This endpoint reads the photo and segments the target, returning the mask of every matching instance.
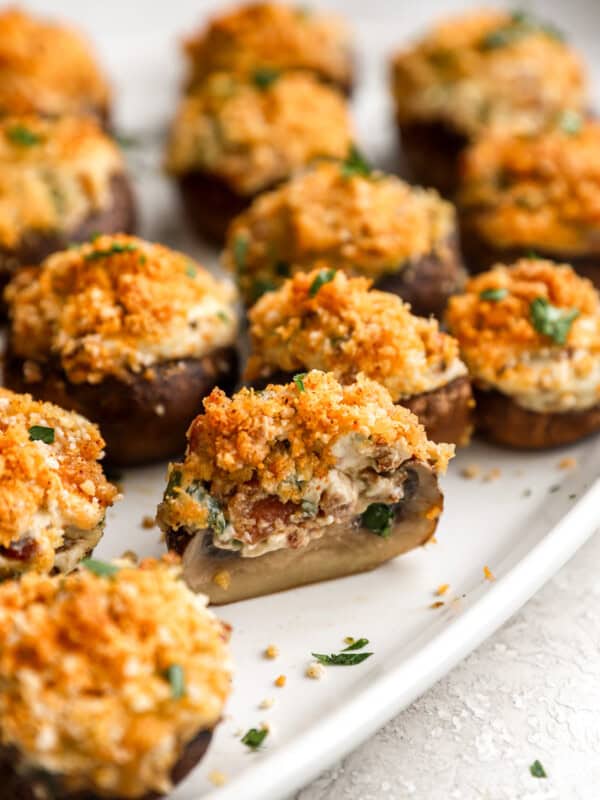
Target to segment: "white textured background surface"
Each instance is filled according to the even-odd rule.
[[[523,610],[455,670],[365,744],[297,795],[297,800],[400,800],[411,798],[429,800],[600,800],[600,536],[596,536]],[[43,12],[70,17],[100,40],[103,58],[111,68],[111,38],[137,37],[149,42],[159,37],[173,38],[173,66],[176,62],[175,37],[196,23],[201,15],[225,4],[214,0],[170,0],[166,4],[124,0],[32,0],[24,4]],[[373,118],[384,127],[386,110],[372,94],[372,86],[384,79],[385,59],[392,46],[437,15],[475,3],[389,0],[315,0],[314,4],[342,9],[354,24],[359,38],[369,31],[369,46],[379,58],[366,72],[356,102],[373,108]],[[590,61],[596,97],[600,96],[600,58],[597,52],[600,29],[600,5],[597,0],[541,0],[523,4],[548,16],[566,29]],[[156,89],[151,77],[145,98],[121,97],[121,117],[129,128],[135,129],[135,102],[154,103],[153,92],[172,91],[176,80],[164,81],[163,64],[156,63]],[[550,776],[545,781],[531,778],[528,767],[537,757]],[[136,71],[135,56],[132,52],[131,70]],[[376,152],[382,162],[388,154]]]

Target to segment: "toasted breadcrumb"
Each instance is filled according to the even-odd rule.
[[[337,16],[313,11],[305,13],[299,8],[276,3],[254,2],[226,12],[212,19],[208,26],[185,40],[185,50],[189,63],[189,83],[195,84],[212,72],[222,70],[249,75],[257,68],[276,70],[300,69],[312,72],[331,83],[349,84],[351,75],[350,37],[344,20]]]
[[[251,345],[252,349],[244,377],[248,383],[278,372],[292,373],[312,369],[319,369],[333,374],[342,382],[350,382],[359,372],[386,386],[394,401],[436,389],[466,372],[466,366],[459,360],[457,340],[440,331],[437,320],[413,316],[409,307],[397,295],[370,289],[370,281],[364,278],[350,278],[340,270],[315,293],[313,287],[329,264],[323,262],[310,272],[298,273],[278,290],[265,294],[249,312]]]
[[[564,470],[569,470],[574,469],[577,465],[577,459],[573,457],[566,457],[561,459],[558,464],[558,468]]]
[[[43,116],[56,116],[73,113],[77,114],[95,112],[106,113],[110,98],[110,90],[93,59],[89,41],[79,32],[68,26],[51,22],[34,16],[14,7],[5,7],[0,14],[0,61],[2,68],[0,79],[0,111],[3,115],[9,113],[33,113]]]
[[[256,199],[248,209],[237,217],[229,230],[222,260],[226,268],[237,274],[240,287],[247,304],[256,301],[257,288],[273,288],[281,284],[286,276],[309,269],[321,258],[332,268],[342,269],[348,274],[365,276],[377,280],[387,274],[409,268],[413,262],[431,253],[443,261],[452,256],[451,241],[456,229],[456,216],[453,206],[432,190],[411,186],[394,176],[377,173],[370,175],[347,175],[343,163],[319,162],[312,168],[294,177],[288,182]],[[243,263],[239,259],[240,241],[245,243]]]
[[[276,645],[270,644],[265,650],[264,654],[266,658],[271,659],[276,659],[279,655],[279,650]]]
[[[440,584],[437,588],[435,594],[439,596],[446,594],[446,593],[450,587],[450,584],[446,583],[442,584]]]
[[[98,236],[93,242],[49,256],[40,267],[22,270],[7,287],[5,295],[11,320],[11,348],[16,355],[35,363],[57,359],[71,382],[99,383],[107,374],[125,378],[133,372],[144,373],[154,364],[178,358],[200,358],[216,348],[231,345],[236,336],[235,291],[228,282],[218,281],[186,255],[135,237],[120,234],[112,236]],[[218,316],[224,311],[228,313],[226,323]]]
[[[477,464],[470,464],[461,469],[460,475],[467,479],[474,479],[480,476],[481,471],[481,467]]]
[[[501,477],[501,470],[498,468],[493,468],[484,475],[483,480],[485,482],[493,482]]]
[[[228,778],[226,774],[220,771],[216,770],[212,770],[208,776],[209,780],[214,786],[218,787],[222,787],[228,782]]]
[[[321,663],[317,662],[311,662],[306,669],[306,676],[312,679],[316,680],[320,680],[325,674],[325,668]]]
[[[436,601],[432,603],[431,603],[429,607],[431,609],[437,609],[442,607],[446,604],[442,601]]]
[[[490,569],[486,564],[483,569],[484,576],[486,580],[490,581],[494,581],[495,577]]]
[[[287,178],[295,171],[322,157],[344,158],[352,144],[353,134],[346,104],[339,92],[324,85],[308,73],[283,73],[267,86],[262,87],[227,72],[218,72],[211,75],[182,100],[172,127],[168,145],[166,166],[171,173],[179,175],[194,171],[204,171],[219,178],[239,195],[251,195]]]
[[[586,79],[581,57],[545,24],[522,12],[511,13],[503,10],[484,9],[465,12],[440,22],[419,41],[396,55],[393,62],[393,90],[397,116],[401,122],[441,122],[460,133],[470,137],[480,134],[483,129],[512,130],[528,133],[541,129],[565,108],[584,112],[586,104]]]
[[[277,687],[282,688],[286,685],[286,683],[287,679],[285,675],[280,675],[275,679],[274,683]]]
[[[23,757],[23,768],[60,773],[66,793],[99,794],[132,798],[148,792],[167,793],[171,790],[170,772],[186,746],[201,730],[209,730],[218,722],[231,686],[226,630],[205,607],[206,598],[194,595],[180,578],[180,569],[171,558],[162,561],[146,560],[137,569],[126,562],[116,562],[117,572],[108,579],[83,569],[68,576],[52,577],[29,574],[19,582],[11,581],[0,585],[0,679],[3,689],[0,698],[0,733],[4,746],[14,746]],[[177,664],[184,678],[184,694],[175,696],[165,671]],[[46,737],[47,747],[39,748],[40,734]]]
[[[218,586],[222,589],[225,590],[229,589],[231,582],[231,573],[227,570],[223,569],[214,574],[213,579],[213,583]]]
[[[156,521],[155,517],[147,516],[143,516],[141,523],[141,527],[145,529],[151,529],[155,527]]]

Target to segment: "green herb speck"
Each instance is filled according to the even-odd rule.
[[[491,288],[482,291],[479,295],[480,299],[493,302],[497,302],[505,298],[509,294],[508,289],[504,288]]]
[[[550,338],[557,344],[563,345],[566,341],[573,322],[579,316],[580,312],[578,309],[564,309],[553,306],[545,297],[538,297],[533,300],[530,305],[530,319],[534,328],[537,332]]]
[[[268,734],[268,730],[265,728],[258,729],[250,728],[242,738],[241,742],[251,749],[256,750],[261,746]]]
[[[337,270],[329,269],[321,269],[313,281],[309,289],[309,296],[312,297],[316,296],[321,287],[334,279]]]
[[[373,171],[369,163],[355,145],[352,145],[346,159],[342,162],[340,167],[342,175],[347,179],[354,176],[369,177]]]
[[[134,252],[138,250],[137,246],[130,243],[123,244],[115,241],[110,247],[103,249],[91,251],[85,255],[85,260],[92,261],[111,257],[111,256],[125,253]]]
[[[14,125],[7,130],[6,134],[8,138],[12,143],[27,147],[37,145],[42,142],[42,137],[23,125]]]
[[[99,577],[106,577],[110,578],[115,576],[119,569],[116,565],[95,559],[87,558],[80,562],[83,567],[94,574]]]
[[[539,778],[548,778],[547,774],[543,766],[540,761],[536,759],[530,766],[529,770],[532,777]]]
[[[559,117],[558,125],[563,132],[569,135],[574,135],[580,132],[583,122],[581,115],[577,112],[572,110],[564,110]]]
[[[195,278],[197,275],[197,267],[191,262],[187,264],[186,269],[185,271],[187,276],[191,278]]]
[[[357,650],[361,650],[369,644],[369,640],[365,638],[360,638],[355,640],[345,648],[341,651],[344,652],[353,651]]]
[[[267,67],[255,69],[252,75],[252,80],[256,87],[262,90],[266,90],[267,89],[278,80],[281,74],[280,70]]]
[[[46,444],[52,444],[55,440],[55,428],[37,425],[34,426],[30,427],[28,432],[30,441],[41,441]]]
[[[386,539],[391,533],[391,527],[394,516],[394,511],[392,507],[383,503],[371,503],[363,513],[361,519],[363,525],[376,534]]]
[[[321,664],[331,666],[350,666],[359,664],[374,654],[371,652],[356,653],[350,652],[343,652],[336,654],[322,654],[314,652],[310,654]]]
[[[304,373],[300,373],[293,376],[293,381],[298,391],[302,393],[306,391],[304,384],[304,379],[308,373]]]
[[[177,664],[171,664],[165,671],[164,675],[171,687],[171,695],[173,699],[180,699],[186,694],[185,683],[185,678],[184,671],[181,665]]]

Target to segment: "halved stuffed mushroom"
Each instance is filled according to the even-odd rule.
[[[34,16],[19,8],[7,7],[0,14],[0,115],[29,114],[51,116],[91,114],[106,126],[110,117],[110,88],[91,52],[90,43],[81,33],[70,26]]]
[[[560,31],[526,13],[487,9],[469,12],[442,22],[414,45],[398,53],[392,62],[392,88],[403,153],[411,174],[417,182],[437,188],[446,195],[454,193],[458,179],[458,158],[464,147],[486,130],[511,131],[529,135],[542,130],[566,109],[583,112],[587,103],[586,79],[580,56],[566,44]]]
[[[360,372],[385,386],[395,402],[407,407],[415,413],[433,441],[466,444],[470,437],[473,400],[466,365],[460,360],[457,341],[440,330],[436,320],[414,316],[407,305],[393,294],[370,289],[370,281],[364,278],[351,278],[322,264],[309,273],[298,273],[280,288],[263,296],[249,312],[251,352],[244,378],[258,389],[270,383],[292,381],[294,374],[314,369],[332,372],[341,383],[351,383]]]
[[[0,281],[5,282],[18,266],[37,264],[51,253],[68,247],[71,243],[88,240],[91,235],[101,233],[132,232],[135,225],[135,205],[132,191],[122,155],[116,143],[108,137],[94,120],[88,117],[67,116],[54,120],[28,115],[0,118]]]
[[[185,461],[170,465],[168,485],[157,515],[170,549],[182,554],[185,578],[193,590],[205,592],[214,603],[227,603],[372,569],[389,559],[425,543],[433,535],[444,502],[436,476],[445,469],[454,449],[452,445],[431,443],[415,416],[405,408],[395,405],[386,389],[361,375],[355,383],[342,387],[331,374],[313,371],[286,385],[270,385],[262,391],[243,389],[230,399],[217,389],[203,402],[205,410],[190,427]]]
[[[52,255],[37,268],[20,270],[4,292],[9,309],[10,325],[7,350],[6,384],[79,412],[98,423],[107,444],[108,460],[122,464],[144,463],[184,451],[186,428],[199,411],[201,399],[217,384],[232,388],[237,377],[235,289],[227,282],[217,280],[186,255],[137,238],[121,235],[97,237],[93,242]]]
[[[353,59],[351,39],[347,26],[341,18],[332,14],[326,14],[303,7],[287,6],[279,3],[257,2],[236,7],[212,19],[207,26],[185,41],[185,51],[188,61],[188,88],[197,85],[212,72],[226,71],[247,76],[260,69],[266,77],[276,71],[302,70],[312,73],[321,80],[349,94],[353,83]]]
[[[117,490],[104,477],[99,461],[102,457],[104,444],[97,427],[78,415],[51,404],[34,401],[31,396],[0,389],[0,457],[2,469],[0,473],[0,580],[27,572],[69,572],[83,558],[89,555],[102,536],[106,511],[116,498]]]
[[[600,287],[600,123],[586,120],[570,110],[559,117],[555,126],[535,136],[487,135],[465,152],[458,199],[465,256],[471,271],[481,271],[500,261],[506,263],[533,252],[542,257],[568,263]]]
[[[309,73],[264,72],[257,70],[247,78],[224,72],[212,74],[183,99],[172,127],[165,166],[178,182],[184,206],[191,223],[200,233],[221,242],[231,219],[247,207],[257,194],[271,188],[319,157],[343,158],[351,145],[352,132],[347,106],[342,96]]]
[[[462,356],[468,367],[475,391],[477,428],[484,435],[498,443],[514,447],[532,449],[545,448],[571,443],[600,429],[600,298],[590,282],[576,275],[570,266],[536,259],[523,259],[511,266],[500,265],[470,280],[464,294],[452,298],[447,313],[449,330],[458,339]]]
[[[179,568],[166,561],[145,560],[138,568],[125,561],[106,563],[92,560],[67,577],[27,575],[20,582],[10,581],[0,586],[0,779],[6,800],[36,800],[43,797],[64,800],[153,800],[166,794],[195,766],[205,753],[230,691],[230,662],[227,644],[228,630],[205,607],[205,598],[194,596],[179,578]]]
[[[223,259],[225,267],[236,273],[243,299],[250,305],[263,293],[280,285],[286,277],[300,270],[309,271],[318,259],[325,259],[332,268],[343,268],[346,272],[371,278],[377,287],[397,294],[410,303],[416,314],[441,314],[450,295],[462,288],[465,276],[460,255],[455,209],[434,191],[412,187],[395,177],[374,171],[354,148],[343,161],[321,163],[278,188],[256,199],[247,211],[234,220],[228,233]]]

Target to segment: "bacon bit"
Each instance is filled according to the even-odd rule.
[[[227,776],[223,773],[217,770],[213,770],[208,776],[208,778],[213,785],[217,787],[220,787],[226,784],[228,780]]]
[[[460,473],[463,478],[467,479],[475,479],[480,475],[481,469],[479,465],[474,463],[468,465],[462,469]]]
[[[436,595],[441,596],[445,594],[448,590],[450,586],[450,584],[446,583],[444,584],[439,585],[435,593]]]
[[[220,570],[214,575],[212,580],[214,584],[218,586],[224,590],[228,590],[230,586],[231,582],[231,576],[229,571],[225,570]]]
[[[495,576],[487,565],[483,566],[483,571],[485,579],[489,581],[492,581],[496,580]]]
[[[483,482],[491,482],[497,480],[501,475],[501,470],[498,468],[492,468],[483,478]]]
[[[151,529],[156,526],[156,521],[154,517],[148,516],[143,516],[141,523],[141,527],[145,529]]]
[[[432,506],[425,514],[425,518],[429,520],[435,520],[440,516],[442,509],[440,506]]]
[[[317,662],[311,662],[307,667],[305,672],[306,676],[310,678],[315,680],[319,680],[323,677],[325,673],[325,669],[323,665]]]
[[[277,646],[273,644],[271,644],[265,649],[264,654],[265,658],[272,659],[276,659],[279,655],[279,650]]]
[[[280,688],[283,688],[286,684],[287,679],[285,675],[282,674],[277,677],[274,682],[275,685]]]
[[[577,460],[573,457],[564,457],[558,464],[559,469],[567,470],[575,468],[577,464]]]
[[[430,610],[431,609],[437,609],[444,606],[446,604],[442,601],[437,601],[429,605]]]

